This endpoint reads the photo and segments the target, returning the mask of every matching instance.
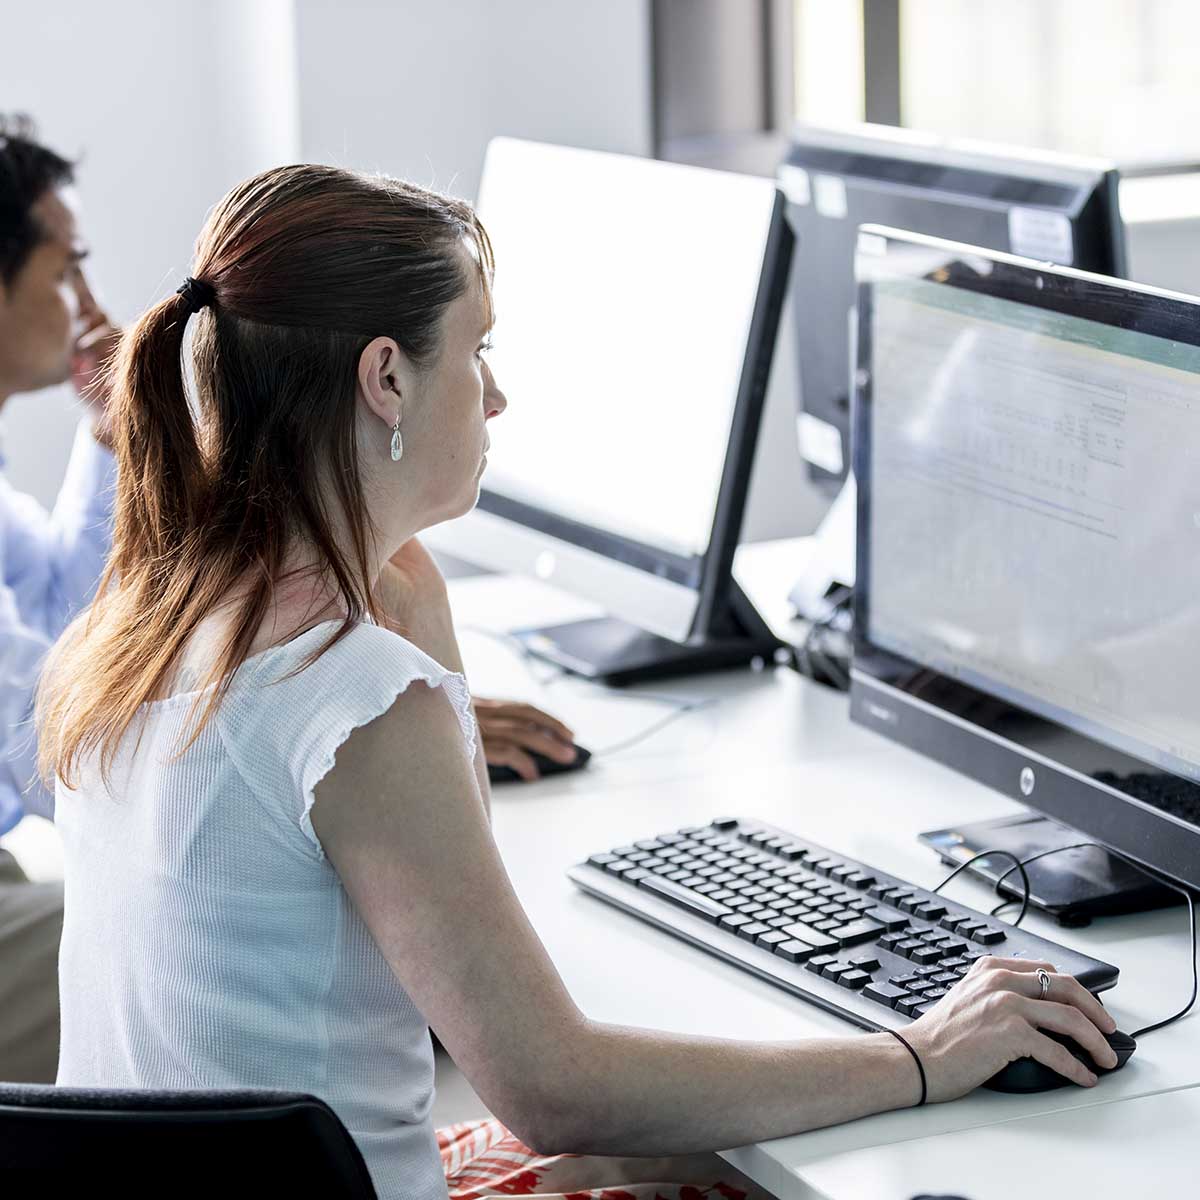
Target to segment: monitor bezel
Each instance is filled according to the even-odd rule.
[[[1017,716],[1034,735],[1024,742],[983,723],[978,702],[996,699],[990,694],[870,641],[871,572],[870,567],[872,360],[872,281],[860,274],[858,288],[859,332],[852,448],[857,487],[857,572],[851,700],[852,719],[945,764],[1191,887],[1200,888],[1200,827],[1152,806],[1117,785],[1094,779],[1072,764],[1103,758],[1128,762],[1131,770],[1152,771],[1200,788],[1196,781],[1005,700],[1004,717]],[[935,282],[1200,347],[1200,300],[1169,291],[880,226],[862,226],[874,264],[891,259],[885,270],[893,275],[906,273],[892,253],[896,247],[927,247],[962,268]],[[1062,749],[1051,758],[1035,746],[1052,740]],[[1155,303],[1134,308],[1130,295],[1144,295]],[[977,270],[980,259],[990,264],[986,271]]]

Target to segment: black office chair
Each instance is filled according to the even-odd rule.
[[[0,1168],[86,1170],[93,1179],[117,1185],[122,1194],[170,1195],[180,1183],[223,1175],[227,1183],[269,1172],[280,1178],[304,1178],[306,1195],[374,1200],[376,1193],[358,1147],[334,1112],[322,1101],[311,1095],[268,1090],[174,1091],[82,1089],[22,1084],[0,1084]]]

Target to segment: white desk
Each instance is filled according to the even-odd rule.
[[[681,718],[637,748],[596,760],[586,771],[496,790],[493,807],[496,836],[521,899],[581,1009],[596,1019],[683,1032],[769,1039],[845,1034],[851,1027],[577,891],[563,872],[593,851],[725,813],[763,818],[926,886],[941,880],[946,869],[914,839],[918,830],[1013,812],[1010,800],[849,723],[846,699],[785,669],[761,674],[731,673],[671,682],[657,689],[679,697],[717,697],[721,703]],[[1053,1175],[1056,1196],[1096,1195],[1125,1169],[1131,1145],[1118,1137],[1124,1114],[1148,1114],[1174,1104],[1173,1091],[1200,1085],[1200,1038],[1194,1017],[1144,1039],[1130,1064],[1092,1090],[1070,1088],[1021,1098],[980,1091],[956,1103],[894,1113],[726,1153],[733,1163],[780,1197],[892,1197],[946,1189],[974,1198],[1000,1194],[979,1182],[978,1161],[1016,1165],[1023,1130],[1061,1129],[1060,1141],[1030,1137],[1030,1148],[1052,1145],[1074,1165]],[[1086,930],[1064,930],[1034,913],[1025,922],[1033,931],[1117,964],[1123,977],[1105,1001],[1123,1029],[1132,1030],[1179,1007],[1190,991],[1186,914],[1177,910],[1100,922]],[[662,707],[566,678],[541,686],[513,650],[475,632],[461,638],[473,687],[481,694],[520,694],[572,722],[580,742],[596,749],[649,725]],[[537,592],[518,581],[489,577],[452,583],[455,610],[463,623],[501,628],[542,621]],[[974,880],[958,880],[951,893],[984,910],[995,898]],[[921,1147],[935,1147],[944,1168],[920,1181]],[[1021,1175],[1035,1188],[1046,1175]]]

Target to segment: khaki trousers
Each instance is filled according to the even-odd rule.
[[[61,882],[30,882],[10,852],[0,849],[0,1082],[55,1082],[59,1043],[58,954],[63,918],[63,888]]]

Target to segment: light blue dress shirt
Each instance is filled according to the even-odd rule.
[[[15,490],[0,475],[0,835],[13,827],[26,810],[51,815],[54,801],[38,780],[32,712],[39,669],[48,649],[70,621],[91,600],[110,547],[115,465],[112,455],[96,443],[86,418],[77,430],[67,471],[52,513],[47,513],[34,499]]]

